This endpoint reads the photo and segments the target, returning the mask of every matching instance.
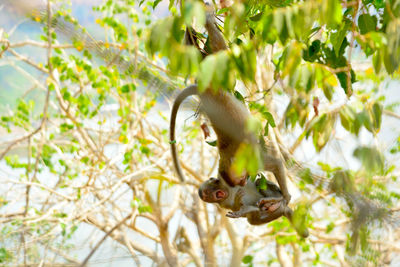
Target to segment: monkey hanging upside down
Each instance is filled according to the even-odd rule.
[[[210,87],[200,92],[197,85],[193,84],[181,91],[173,103],[170,122],[170,140],[173,163],[179,179],[184,182],[184,176],[179,162],[175,136],[175,130],[177,114],[181,103],[190,96],[197,96],[200,100],[199,110],[207,116],[216,134],[219,155],[218,178],[211,178],[202,184],[199,189],[199,196],[204,202],[216,203],[223,207],[231,210],[226,216],[233,218],[246,217],[250,224],[258,225],[270,222],[282,216],[286,217],[294,224],[292,218],[293,211],[287,206],[291,198],[286,181],[286,172],[283,160],[260,142],[257,133],[247,129],[251,116],[245,104],[239,101],[231,94],[225,90],[215,90]],[[267,181],[267,188],[262,190],[257,187],[260,180],[253,181],[245,178],[249,175],[246,170],[242,173],[236,173],[233,167],[237,153],[242,145],[247,145],[258,151],[262,165],[260,169],[273,173],[280,187],[271,182]],[[224,39],[216,23],[213,8],[206,8],[206,22],[205,27],[208,33],[208,39],[212,53],[228,49]],[[308,236],[308,230],[296,229],[302,237]],[[188,44],[198,46],[194,39],[186,38],[193,41]]]

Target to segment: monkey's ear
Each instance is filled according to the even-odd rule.
[[[198,189],[198,194],[201,200],[202,199],[203,201],[203,193],[201,188]]]

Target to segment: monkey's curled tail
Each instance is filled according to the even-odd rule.
[[[181,92],[179,94],[175,100],[172,108],[170,120],[170,142],[173,162],[175,169],[176,172],[180,180],[183,182],[185,181],[181,166],[179,162],[178,157],[176,146],[175,131],[177,113],[182,102],[188,97],[194,95],[198,95],[197,85],[191,85],[187,87]]]

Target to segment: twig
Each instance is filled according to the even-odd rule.
[[[21,55],[12,49],[9,49],[7,50],[17,58],[22,61],[32,66],[42,72],[46,74],[48,74],[48,71],[44,68],[40,66],[26,57],[22,55]]]
[[[387,115],[395,118],[400,119],[400,115],[394,112],[388,110],[384,110],[383,113]]]
[[[5,43],[5,45],[3,49],[0,53],[0,59],[6,51],[7,51],[10,46],[10,44],[8,40],[2,40],[4,41],[0,41],[0,43]]]
[[[0,160],[2,160],[5,155],[10,151],[12,147],[16,145],[29,138],[30,138],[41,130],[41,126],[38,127],[38,128],[29,134],[26,135],[13,141],[12,143],[8,145],[6,149],[0,154]]]
[[[96,245],[92,250],[81,264],[80,267],[84,267],[95,252],[105,240],[113,231],[117,229],[134,214],[133,213],[132,211],[131,213],[120,221],[104,235],[104,236]]]
[[[56,191],[49,187],[39,183],[31,182],[23,182],[11,179],[12,180],[5,181],[8,182],[16,184],[20,184],[32,186],[36,186],[46,190],[52,193],[70,201],[74,201],[75,199],[69,196],[67,196]]]

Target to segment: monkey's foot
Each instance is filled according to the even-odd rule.
[[[283,201],[283,198],[262,198],[264,199],[260,199],[257,203],[257,205],[261,211],[273,212],[277,210],[281,205]]]
[[[233,212],[231,211],[227,213],[226,216],[232,218],[237,218],[242,217],[242,214],[239,212]]]

